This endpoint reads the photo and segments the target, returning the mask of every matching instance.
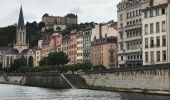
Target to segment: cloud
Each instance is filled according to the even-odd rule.
[[[81,8],[79,7],[74,7],[70,12],[70,13],[77,14],[81,14],[82,12]]]
[[[32,21],[36,20],[37,21],[41,21],[43,14],[48,13],[51,15],[58,16],[64,16],[68,13],[73,13],[78,14],[79,20],[79,22],[89,22],[91,21],[100,22],[112,20],[114,19],[115,20],[117,19],[116,10],[116,4],[121,0],[22,0],[24,16],[25,18],[25,22],[28,21]],[[0,14],[0,26],[6,26],[17,22],[18,20],[19,12],[20,4],[21,6],[20,0],[0,0],[1,4],[0,5],[0,9],[3,9]]]

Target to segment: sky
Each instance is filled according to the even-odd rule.
[[[112,20],[117,20],[117,10],[116,6],[120,0],[0,0],[0,27],[6,26],[14,24],[18,22],[19,11],[21,4],[22,4],[25,21],[25,22],[29,21],[30,22],[35,21],[40,22],[44,14],[47,13],[50,15],[57,16],[64,16],[69,13],[73,13],[78,15],[78,19],[79,23],[84,22],[92,22],[90,21],[99,22],[106,22]]]

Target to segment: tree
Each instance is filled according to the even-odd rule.
[[[68,55],[67,55],[63,52],[55,52],[51,53],[47,56],[49,57],[44,58],[40,61],[40,65],[43,66],[47,65],[50,66],[58,66],[67,64],[69,62]]]
[[[15,71],[19,68],[27,66],[26,65],[26,60],[23,58],[18,58],[20,59],[15,59],[11,65],[10,70]]]
[[[13,26],[9,26],[1,28],[0,29],[0,38],[1,42],[0,43],[0,47],[5,47],[9,45],[13,44],[15,38],[16,32],[16,26],[12,25]]]
[[[47,63],[47,59],[49,58],[45,57],[42,59],[41,60],[39,64],[41,66],[49,65]]]
[[[45,23],[43,22],[39,22],[38,25],[38,31],[41,31],[44,26],[45,28]]]

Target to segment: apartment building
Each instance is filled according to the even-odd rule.
[[[103,65],[107,67],[108,68],[113,68],[117,66],[117,47],[118,49],[117,42],[117,36],[118,32],[113,28],[109,26],[106,24],[98,24],[100,25],[96,25],[96,26],[92,31],[92,35],[91,42],[92,40],[91,47],[91,63],[94,65]]]
[[[118,38],[118,46],[119,44],[118,53],[118,66],[121,67],[131,67],[144,64],[143,63],[142,54],[142,14],[141,10],[149,6],[150,2],[149,0],[123,0],[117,5],[118,11],[117,9],[118,17],[118,29],[119,33]]]
[[[70,36],[68,44],[69,46],[67,47],[69,47],[68,51],[68,55],[70,60],[69,64],[76,64],[77,62],[77,33],[71,33]]]
[[[77,63],[83,63],[83,48],[84,50],[83,45],[83,32],[81,30],[79,33],[78,31],[77,38]]]
[[[160,4],[156,6],[152,6],[147,8],[143,10],[143,18],[142,22],[143,28],[143,64],[146,65],[161,64],[166,63],[170,63],[170,33],[169,29],[170,23],[170,4],[168,3],[163,3],[165,4]]]
[[[89,62],[90,62],[91,56],[91,41],[92,31],[92,27],[87,27],[87,28],[83,30],[83,61],[84,63]]]

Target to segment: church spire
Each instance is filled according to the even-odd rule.
[[[21,5],[19,17],[18,24],[18,28],[24,28],[24,24],[25,26],[24,21],[24,20],[22,8],[22,5]]]

